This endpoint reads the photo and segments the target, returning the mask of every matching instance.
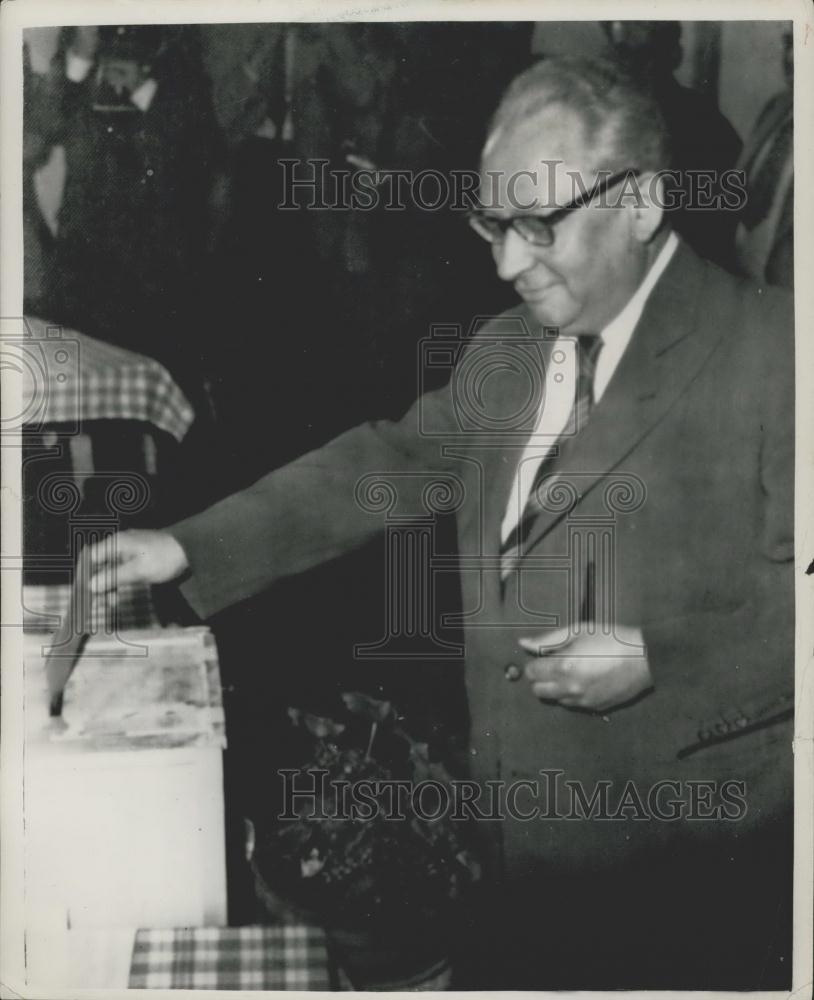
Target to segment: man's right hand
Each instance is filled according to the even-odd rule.
[[[88,550],[91,589],[93,593],[102,593],[120,586],[139,583],[156,584],[169,582],[181,576],[188,567],[187,557],[179,542],[167,531],[134,529],[117,533],[108,539],[90,546]]]

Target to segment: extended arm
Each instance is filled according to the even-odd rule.
[[[362,477],[379,472],[396,489],[392,507],[403,513],[424,511],[422,499],[429,477],[452,472],[455,462],[442,456],[441,435],[455,433],[456,427],[448,387],[423,396],[399,422],[382,421],[358,426],[318,449],[265,476],[255,484],[163,532],[126,532],[118,536],[115,558],[118,564],[114,582],[165,582],[187,573],[181,587],[189,604],[204,619],[226,607],[253,596],[277,580],[303,571],[357,548],[384,528],[386,511],[364,501],[357,488]],[[107,559],[100,546],[92,556],[97,591],[115,584],[98,572]]]

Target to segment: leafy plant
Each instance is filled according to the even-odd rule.
[[[297,772],[297,787],[313,787],[315,795],[293,799],[289,807],[296,818],[280,819],[272,828],[258,833],[253,865],[263,888],[283,897],[296,908],[317,916],[322,923],[357,927],[378,919],[412,922],[438,919],[459,898],[463,890],[479,878],[479,868],[471,847],[471,832],[466,824],[444,812],[435,820],[418,809],[411,793],[398,798],[396,781],[409,790],[428,780],[451,792],[451,777],[441,762],[432,759],[428,744],[414,739],[391,703],[354,692],[342,694],[342,719],[327,718],[292,708],[288,715],[306,738],[308,758]],[[349,790],[366,785],[369,791],[364,808],[355,808]]]

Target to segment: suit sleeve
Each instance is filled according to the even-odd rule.
[[[226,607],[253,596],[280,578],[299,573],[359,547],[384,528],[387,513],[427,513],[422,501],[429,481],[454,477],[455,461],[443,456],[442,436],[455,433],[456,427],[449,387],[422,396],[401,420],[366,423],[348,431],[322,447],[265,476],[253,485],[169,529],[185,550],[191,573],[180,589],[196,613],[205,619]]]
[[[788,718],[794,706],[794,350],[792,317],[783,310],[762,337],[769,349],[761,352],[760,369],[763,387],[757,420],[759,460],[760,521],[755,525],[751,559],[746,571],[745,599],[736,611],[728,615],[712,612],[661,622],[643,630],[656,686],[675,691],[677,712],[687,720],[685,749],[699,748],[709,742]]]

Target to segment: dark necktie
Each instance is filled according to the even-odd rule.
[[[523,547],[529,535],[535,520],[542,510],[539,494],[543,482],[547,479],[546,492],[550,491],[554,479],[550,478],[564,443],[572,439],[581,432],[587,421],[594,402],[594,379],[597,359],[603,344],[601,336],[585,334],[577,337],[577,357],[578,365],[574,401],[567,423],[561,434],[557,444],[553,446],[538,468],[526,505],[518,522],[501,546],[501,575],[504,580],[518,564],[523,553]]]

